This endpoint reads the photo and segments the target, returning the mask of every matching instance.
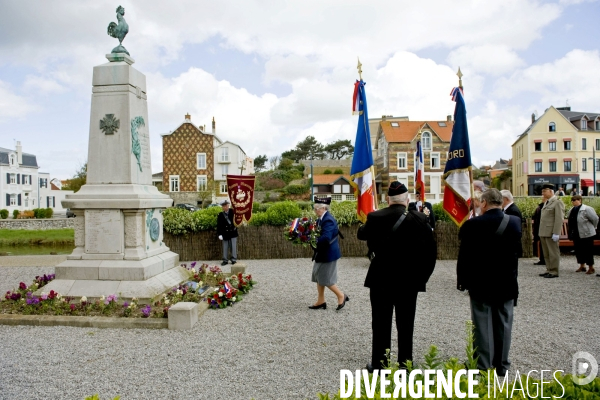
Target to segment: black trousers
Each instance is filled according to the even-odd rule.
[[[373,338],[371,362],[374,369],[380,369],[387,363],[386,356],[386,349],[391,349],[391,340],[392,320],[394,308],[396,312],[396,326],[398,334],[398,361],[401,367],[406,360],[412,360],[413,336],[417,298],[418,292],[394,292],[380,288],[371,288],[370,293],[370,298],[372,314],[372,328]]]
[[[545,260],[542,248],[539,237],[534,237],[533,246],[533,254],[539,257],[540,262],[545,263]],[[537,254],[538,252],[538,243],[539,245],[539,253],[541,254]]]
[[[588,238],[581,238],[573,240],[574,244],[574,248],[578,265],[579,264],[586,264],[589,266],[594,266],[594,249],[593,245],[594,237],[590,237]]]

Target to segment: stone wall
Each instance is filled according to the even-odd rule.
[[[0,229],[27,230],[44,230],[53,229],[74,228],[74,218],[56,218],[54,219],[12,219],[0,220]]]

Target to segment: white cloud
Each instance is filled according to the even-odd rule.
[[[511,72],[516,68],[524,66],[525,62],[516,54],[516,52],[505,45],[493,45],[487,44],[478,46],[462,46],[454,50],[449,54],[447,59],[449,64],[460,66],[466,70],[471,69],[480,74],[488,74],[494,76],[502,75]]]
[[[25,80],[24,85],[25,90],[37,93],[47,94],[58,93],[64,92],[66,89],[55,80],[46,78],[39,76],[28,75]]]
[[[33,102],[24,97],[18,95],[13,92],[10,86],[6,82],[0,81],[0,121],[15,118],[22,118],[39,109]]]

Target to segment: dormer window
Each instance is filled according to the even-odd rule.
[[[391,126],[394,127],[399,127],[399,123],[397,122],[391,122]]]
[[[556,126],[554,122],[550,122],[548,126],[548,131],[551,132],[555,132],[556,130]]]
[[[421,142],[423,151],[424,150],[431,150],[431,133],[427,132],[423,132],[421,136]]]
[[[580,124],[581,128],[579,129],[583,130],[587,130],[587,120],[583,119],[582,119]]]
[[[600,131],[600,121],[595,121],[595,129],[596,131]]]
[[[10,164],[11,166],[15,166],[16,164],[16,156],[13,154],[11,154],[10,157]]]

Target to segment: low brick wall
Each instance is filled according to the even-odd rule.
[[[0,220],[0,229],[27,230],[43,230],[54,229],[73,228],[74,222],[74,218],[58,218],[54,219],[10,219]]]
[[[311,258],[313,253],[310,247],[304,247],[293,244],[283,237],[283,227],[261,226],[246,226],[239,228],[238,249],[238,259],[274,259],[297,258]],[[215,231],[205,231],[192,234],[177,236],[164,232],[164,242],[172,251],[180,255],[180,260],[218,260],[222,258],[222,245],[218,239]],[[437,222],[435,231],[438,248],[438,259],[457,259],[459,246],[458,233],[458,228],[453,222]],[[366,256],[368,249],[365,241],[358,240],[356,236],[359,225],[339,227],[345,239],[339,241],[343,257],[357,257]],[[532,243],[531,224],[529,219],[528,222],[523,224],[523,258],[532,257]],[[410,262],[410,253],[419,249],[405,249],[400,242],[397,249],[406,257],[407,262]],[[490,242],[490,255],[494,250],[494,244]]]

